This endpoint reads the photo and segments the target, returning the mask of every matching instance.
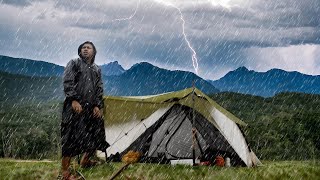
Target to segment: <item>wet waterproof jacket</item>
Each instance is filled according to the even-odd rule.
[[[95,63],[90,64],[80,58],[69,61],[64,71],[63,82],[64,90],[66,98],[64,102],[61,125],[62,155],[71,157],[86,152],[93,152],[96,150],[106,151],[106,149],[109,145],[105,140],[105,133],[104,122],[102,118],[97,118],[93,117],[93,111],[94,107],[103,108],[103,86],[100,69]],[[78,101],[82,107],[83,111],[79,114],[72,109],[72,101],[74,100]]]

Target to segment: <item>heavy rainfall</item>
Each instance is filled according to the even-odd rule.
[[[320,0],[294,0],[270,1],[262,0],[126,0],[110,1],[94,0],[90,1],[80,0],[59,1],[47,0],[0,0],[0,179],[56,179],[63,176],[61,161],[64,152],[61,141],[62,114],[67,94],[65,84],[65,68],[70,60],[79,58],[78,46],[87,40],[93,42],[97,51],[94,61],[99,67],[103,84],[103,104],[102,111],[106,140],[110,145],[105,153],[97,150],[93,158],[100,164],[88,169],[79,164],[81,156],[72,157],[70,169],[82,179],[264,179],[316,179],[320,177],[320,20]]]

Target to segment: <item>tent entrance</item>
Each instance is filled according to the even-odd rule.
[[[148,157],[157,157],[165,155],[165,159],[192,159],[192,120],[191,109],[184,106],[179,105],[175,105],[170,111],[171,111],[167,118],[163,122],[152,135],[152,139],[148,153]],[[203,148],[206,147],[206,143],[204,139],[201,134],[197,133],[197,143],[195,154],[196,157],[199,157],[203,155]]]
[[[124,151],[120,154],[122,155],[131,150],[142,152],[143,156],[142,161],[153,162],[167,162],[174,159],[193,159],[192,148],[192,108],[179,104],[174,104],[168,111],[143,133]],[[195,110],[195,122],[194,124],[197,131],[196,136],[195,157],[213,160],[218,154],[226,155],[234,160],[234,165],[244,164],[243,163],[237,154],[216,127]]]

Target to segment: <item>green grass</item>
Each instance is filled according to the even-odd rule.
[[[237,167],[226,168],[214,167],[205,167],[203,166],[195,167],[179,165],[175,166],[168,165],[146,164],[139,163],[131,165],[118,176],[118,179],[124,179],[128,178],[133,179],[260,179],[320,179],[320,161],[265,161],[263,166],[255,168]],[[0,159],[0,179],[56,179],[60,169],[60,162],[56,161],[50,162],[28,162],[9,159]],[[115,171],[116,172],[123,164],[121,163],[111,163],[98,166],[91,169],[85,169],[79,168],[79,170],[88,180],[93,179],[109,179]]]

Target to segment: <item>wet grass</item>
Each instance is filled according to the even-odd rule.
[[[237,167],[226,168],[214,167],[205,167],[203,166],[195,167],[179,165],[173,166],[169,165],[147,164],[138,163],[131,165],[118,176],[117,179],[320,179],[320,161],[264,161],[263,166],[255,168]],[[56,179],[60,168],[60,162],[56,161],[50,162],[41,162],[20,161],[9,159],[0,159],[0,179]],[[77,168],[88,180],[93,179],[109,179],[115,171],[116,172],[123,164],[121,163],[108,163],[110,164],[105,164],[89,169]]]

